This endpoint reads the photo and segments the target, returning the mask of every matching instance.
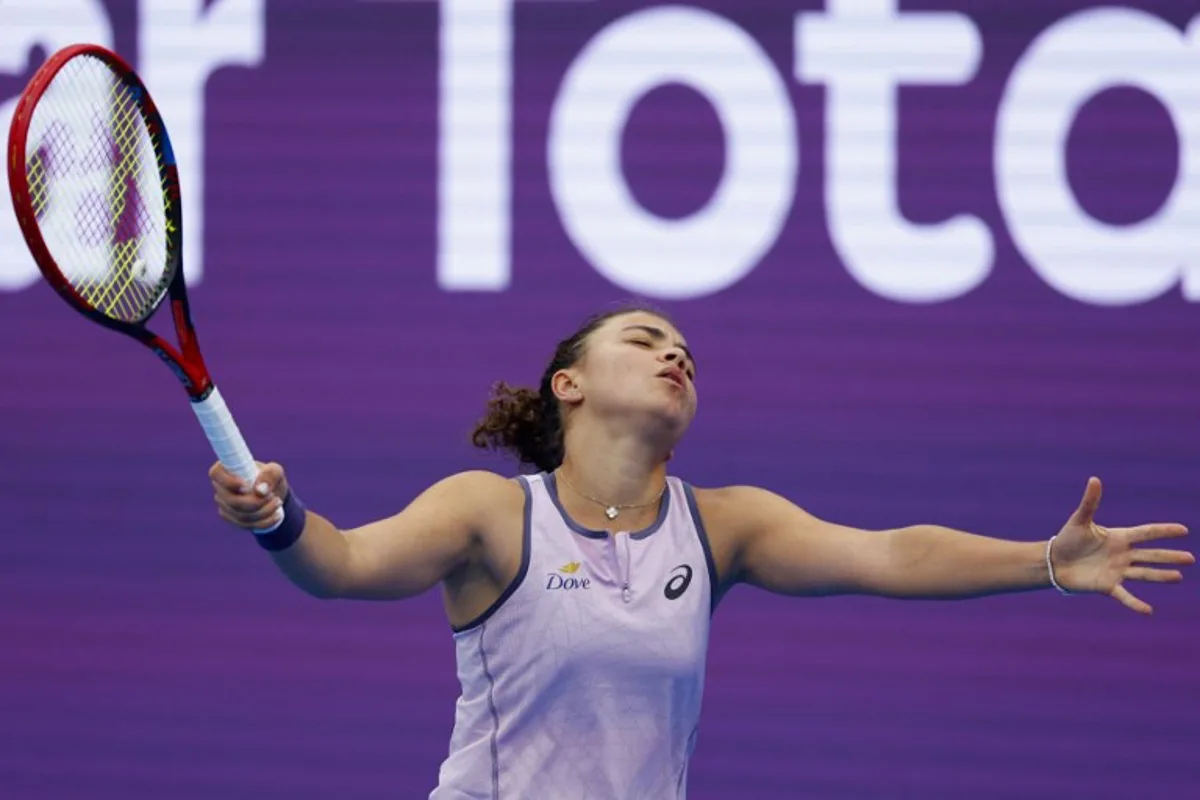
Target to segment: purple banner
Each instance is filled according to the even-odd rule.
[[[184,191],[185,263],[204,355],[257,459],[281,462],[309,506],[346,528],[397,512],[429,483],[463,468],[516,469],[466,441],[493,380],[535,383],[556,342],[589,313],[631,295],[649,298],[673,314],[699,361],[699,415],[671,470],[699,486],[751,483],[783,493],[819,517],[873,529],[928,522],[1025,541],[1050,537],[1077,505],[1089,474],[1103,479],[1102,525],[1200,519],[1197,348],[1200,320],[1200,3],[1162,0],[1103,6],[1077,0],[737,2],[279,0],[0,1],[0,124],[6,132],[16,96],[48,52],[78,40],[112,45],[141,71],[175,139]],[[214,458],[174,377],[137,345],[77,317],[39,279],[8,208],[0,208],[0,445],[5,529],[0,550],[0,797],[355,798],[427,796],[447,751],[457,690],[452,641],[437,592],[393,605],[313,600],[291,586],[252,541],[217,518],[206,473]],[[689,779],[691,798],[1184,798],[1200,786],[1200,594],[1194,577],[1180,587],[1133,586],[1157,611],[1146,619],[1103,597],[1061,598],[1051,591],[943,604],[860,598],[786,599],[738,587],[714,616],[704,710]]]

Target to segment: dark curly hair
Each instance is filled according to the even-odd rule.
[[[544,371],[538,389],[511,386],[502,380],[493,385],[485,414],[477,423],[471,435],[471,441],[477,447],[511,452],[519,462],[547,472],[553,471],[562,463],[564,454],[563,423],[560,406],[551,388],[551,380],[556,372],[574,365],[584,354],[588,337],[611,318],[644,311],[670,322],[665,313],[642,302],[636,302],[598,313],[586,319],[579,329],[556,346],[553,356]]]

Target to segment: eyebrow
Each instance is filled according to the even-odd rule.
[[[664,330],[654,326],[642,324],[636,324],[627,326],[622,331],[638,330],[644,332],[652,337],[655,341],[663,341],[669,338]],[[681,350],[682,349],[694,368],[696,367],[696,360],[689,348],[684,343],[677,343]]]

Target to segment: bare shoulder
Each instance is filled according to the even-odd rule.
[[[520,479],[482,470],[472,470],[454,474],[442,480],[445,490],[455,498],[455,504],[469,515],[463,522],[470,528],[472,543],[465,561],[446,575],[449,600],[448,612],[457,623],[474,618],[495,600],[495,596],[514,579],[519,569],[522,556],[525,509],[527,496]],[[481,591],[485,601],[474,602],[477,598]]]
[[[694,493],[699,511],[709,532],[727,536],[744,535],[755,527],[763,518],[779,511],[782,505],[788,504],[787,500],[769,490],[747,485],[733,485],[717,488],[695,489]]]
[[[483,470],[470,470],[451,474],[431,484],[398,513],[388,518],[348,531],[348,535],[369,538],[413,539],[422,537],[437,540],[439,546],[459,549],[479,544],[508,519],[520,520],[524,500],[522,488],[516,480]]]
[[[448,476],[439,482],[452,491],[478,495],[475,499],[485,502],[515,497],[519,499],[524,495],[517,479],[487,470],[465,470]]]
[[[522,514],[525,501],[525,493],[518,479],[485,470],[467,470],[450,475],[431,486],[426,493],[439,497],[448,506],[456,509],[467,516],[476,530],[482,531],[490,527],[490,523],[501,520],[509,513]]]
[[[342,532],[349,542],[350,562],[345,597],[399,598],[417,595],[449,575],[482,567],[494,572],[497,564],[511,563],[515,541],[519,547],[524,492],[517,481],[486,471],[466,471],[450,475],[429,486],[396,515]]]
[[[695,488],[696,508],[704,525],[715,564],[722,583],[742,582],[745,567],[745,552],[757,536],[804,513],[781,495],[756,486],[726,486],[715,488]]]
[[[727,585],[740,579],[742,555],[747,540],[753,535],[757,523],[781,497],[766,490],[744,484],[712,488],[694,488],[693,493],[698,511],[706,533],[720,582]]]

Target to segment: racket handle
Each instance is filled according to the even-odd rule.
[[[214,386],[206,398],[200,401],[192,401],[192,407],[221,464],[229,471],[248,483],[252,483],[257,476],[258,470],[250,450],[232,417],[218,389]],[[254,529],[255,534],[267,534],[277,529],[284,521],[284,513],[280,507],[273,523],[266,529]]]

